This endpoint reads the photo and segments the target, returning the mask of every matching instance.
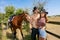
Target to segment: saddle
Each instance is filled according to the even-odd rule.
[[[8,19],[8,24],[11,28],[12,25],[12,23],[14,16],[15,16],[17,15],[13,15],[9,17],[11,18]]]

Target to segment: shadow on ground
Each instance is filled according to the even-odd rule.
[[[7,39],[14,40],[12,33],[7,33],[6,36],[7,34]],[[25,35],[24,40],[31,40],[31,35]],[[18,40],[17,37],[16,40]]]
[[[7,38],[7,39],[14,40],[16,39],[13,38],[13,34],[12,33],[8,33],[6,34]],[[17,37],[16,40],[18,40]]]
[[[24,40],[31,40],[31,35],[25,35]]]
[[[55,36],[55,37],[60,39],[60,35],[55,34],[46,30],[47,33],[51,35]]]
[[[9,39],[13,40],[13,38],[12,33],[6,33],[7,39]]]
[[[60,25],[60,22],[52,21],[47,22],[50,23]]]

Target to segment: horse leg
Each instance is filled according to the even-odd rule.
[[[23,39],[24,39],[22,31],[22,27],[20,27],[20,31]]]
[[[16,29],[13,29],[14,32],[13,33],[14,36],[12,37],[16,38]]]

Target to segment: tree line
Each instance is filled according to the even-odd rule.
[[[6,6],[5,9],[5,13],[1,13],[0,11],[0,24],[2,22],[6,22],[11,15],[17,15],[23,12],[23,9],[19,8],[17,9],[16,10],[14,6]]]

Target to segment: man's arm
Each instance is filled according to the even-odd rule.
[[[31,18],[29,15],[26,15],[26,19],[30,22]]]
[[[29,26],[31,30],[32,28],[32,20],[31,16],[27,15],[26,14],[26,18],[29,22]]]

